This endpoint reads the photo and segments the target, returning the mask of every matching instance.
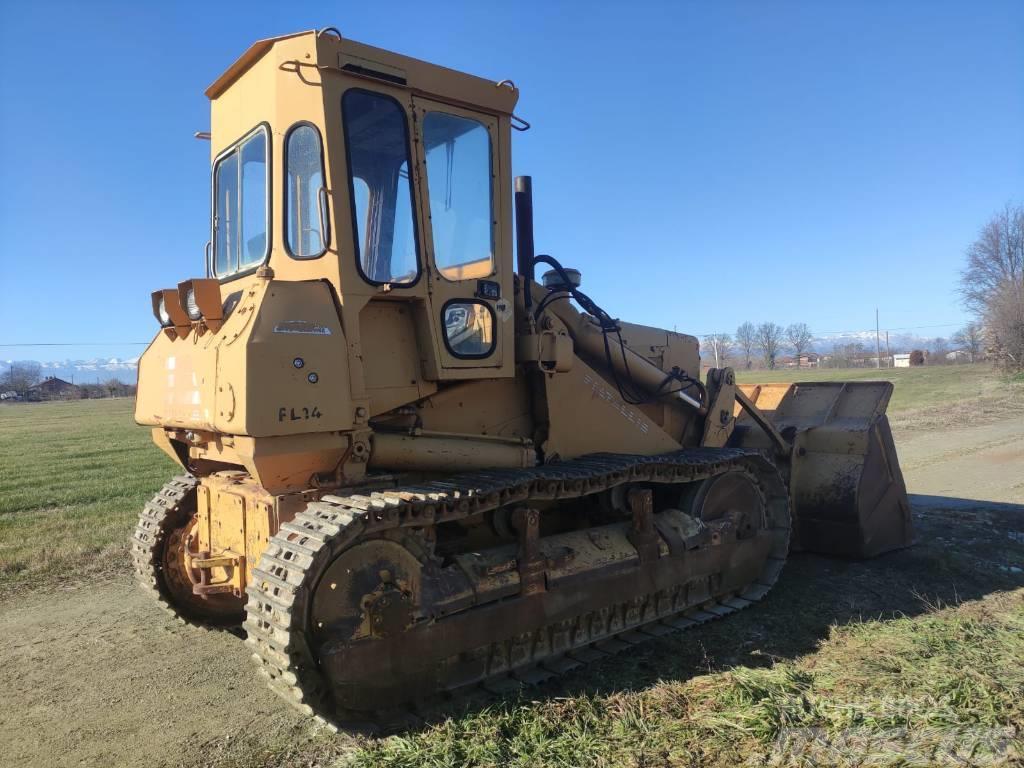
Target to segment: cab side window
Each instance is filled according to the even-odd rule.
[[[350,88],[342,97],[342,108],[352,205],[353,227],[356,237],[357,263],[364,278],[375,284],[412,284],[418,279],[419,273],[409,147],[406,113],[396,100],[387,95]]]
[[[438,111],[426,112],[423,122],[423,136],[429,192],[430,215],[435,263],[441,275],[450,280],[477,279],[493,274],[493,233],[491,144],[488,129],[478,121]]]

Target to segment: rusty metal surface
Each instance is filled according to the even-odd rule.
[[[794,506],[794,547],[820,552],[855,557],[870,557],[910,545],[913,536],[909,501],[885,411],[893,388],[892,382],[829,382],[799,383],[760,391],[757,403],[765,402],[773,407],[766,413],[776,431],[792,440],[792,454],[779,465],[788,468],[788,483]],[[733,444],[748,447],[768,447],[765,438],[745,424],[747,416],[740,418]]]
[[[760,456],[735,449],[695,450],[653,457],[601,455],[531,470],[495,472],[457,477],[441,483],[351,497],[328,496],[301,513],[272,540],[250,586],[246,626],[251,647],[273,687],[299,706],[332,717],[385,708],[444,689],[502,679],[611,639],[632,628],[668,621],[709,601],[736,599],[748,602],[762,597],[780,572],[789,546],[788,497],[775,468]],[[544,499],[574,499],[628,483],[682,484],[729,471],[749,473],[765,498],[766,523],[754,537],[726,540],[673,554],[667,544],[646,564],[637,557],[629,567],[594,568],[566,587],[524,594],[514,555],[523,547],[497,552],[476,574],[505,577],[512,586],[502,594],[477,589],[472,607],[466,606],[465,589],[426,589],[441,568],[429,556],[423,559],[422,587],[417,595],[416,621],[406,633],[362,642],[343,637],[321,644],[309,642],[306,622],[309,589],[340,555],[364,541],[390,536],[428,540],[433,525],[467,519],[509,504],[533,504]],[[643,496],[636,497],[641,521],[621,524],[623,534],[646,526]],[[555,570],[559,536],[548,537],[548,560]],[[587,530],[562,535],[571,550],[576,536],[593,542]],[[446,613],[449,594],[465,608]],[[443,609],[423,601],[428,593]]]
[[[190,476],[179,476],[168,482],[142,510],[131,541],[131,553],[137,581],[143,589],[153,597],[160,606],[180,620],[200,626],[232,626],[240,623],[243,615],[243,600],[232,595],[212,595],[208,600],[195,595],[184,557],[185,540],[195,525],[197,479]]]

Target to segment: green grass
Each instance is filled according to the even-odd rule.
[[[845,381],[886,380],[894,382],[894,391],[889,407],[889,414],[897,414],[908,411],[976,401],[980,398],[1002,397],[1010,390],[1023,390],[1016,382],[1009,381],[986,363],[930,366],[899,369],[792,369],[737,371],[739,383],[758,383],[808,381]]]
[[[1024,592],[995,594],[975,603],[896,620],[858,622],[834,628],[815,654],[761,668],[739,667],[682,681],[663,681],[646,689],[603,696],[577,696],[537,703],[511,702],[443,723],[416,735],[377,740],[349,760],[356,767],[420,768],[450,766],[610,766],[761,765],[802,754],[808,765],[857,764],[870,751],[873,765],[928,764],[952,750],[979,761],[1001,748],[998,742],[1024,722]],[[1024,758],[1024,741],[1016,734],[1008,747]]]
[[[44,573],[51,576],[104,567],[104,562],[116,558],[127,546],[127,537],[142,505],[174,472],[174,464],[151,442],[148,429],[134,425],[132,418],[133,400],[120,399],[4,405],[0,412],[0,585],[37,578]]]

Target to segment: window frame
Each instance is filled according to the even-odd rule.
[[[496,313],[493,307],[486,301],[476,298],[467,298],[458,297],[447,300],[442,306],[440,314],[440,322],[441,334],[446,350],[455,358],[462,360],[478,360],[490,357],[496,351],[498,342],[498,327]],[[452,347],[449,340],[444,320],[449,307],[454,304],[471,304],[480,305],[486,308],[491,320],[492,340],[489,348],[486,352],[477,354],[469,354],[457,353]]]
[[[330,248],[332,237],[330,218],[330,211],[329,194],[325,195],[328,200],[324,216],[324,240],[321,251],[314,255],[298,256],[292,252],[289,234],[289,211],[288,206],[290,188],[288,170],[289,142],[293,133],[300,127],[310,127],[315,131],[319,145],[319,155],[321,176],[323,183],[323,188],[327,191],[327,180],[323,137],[318,127],[313,122],[302,120],[294,123],[290,126],[284,136],[282,153],[283,153],[282,165],[283,171],[282,229],[284,248],[289,257],[298,261],[312,261],[323,257]],[[320,203],[318,198],[316,203],[319,208]]]
[[[433,268],[443,280],[451,284],[457,284],[469,280],[486,279],[495,276],[498,270],[496,250],[497,244],[495,209],[495,166],[494,139],[489,125],[475,117],[469,116],[453,111],[446,111],[442,109],[422,107],[422,133],[425,129],[427,117],[431,114],[439,114],[474,122],[484,129],[488,140],[488,163],[487,167],[489,198],[490,270],[486,275],[470,277],[449,277],[443,270],[463,266],[456,264],[443,268],[439,266],[437,248],[431,221],[431,240],[430,245]],[[423,160],[426,194],[426,204],[429,209],[431,205],[430,186],[430,174],[428,165],[426,145],[423,141]]]
[[[392,289],[403,289],[415,287],[422,277],[424,271],[420,235],[420,225],[417,209],[418,204],[414,177],[416,161],[412,153],[412,146],[410,138],[409,112],[398,99],[389,93],[357,86],[346,88],[341,94],[340,107],[345,154],[346,173],[350,207],[350,220],[352,228],[355,263],[357,271],[364,282],[374,286],[390,285]],[[349,135],[348,124],[345,113],[345,99],[348,94],[354,92],[365,94],[393,102],[398,108],[403,118],[406,157],[409,173],[410,208],[412,220],[416,273],[414,278],[407,282],[393,282],[372,280],[365,272],[362,266],[362,254],[361,231],[357,217]]]
[[[273,220],[272,186],[273,178],[273,135],[269,121],[262,121],[229,145],[216,156],[211,167],[210,192],[211,196],[210,239],[210,254],[207,266],[207,274],[223,283],[252,274],[267,263],[272,252]],[[216,273],[216,227],[214,223],[216,215],[216,171],[219,164],[232,153],[238,151],[244,143],[261,131],[264,132],[266,143],[265,199],[266,211],[265,219],[266,227],[266,238],[265,251],[262,258],[244,270],[232,272],[223,276]],[[241,164],[239,160],[239,174],[241,174]]]

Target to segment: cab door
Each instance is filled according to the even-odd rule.
[[[501,142],[498,117],[414,96],[413,103],[416,127],[418,164],[422,170],[419,194],[426,255],[429,301],[438,370],[432,372],[440,380],[513,376],[514,356],[514,327],[512,315],[511,237],[502,224],[510,218],[504,212],[509,202],[502,180]]]

